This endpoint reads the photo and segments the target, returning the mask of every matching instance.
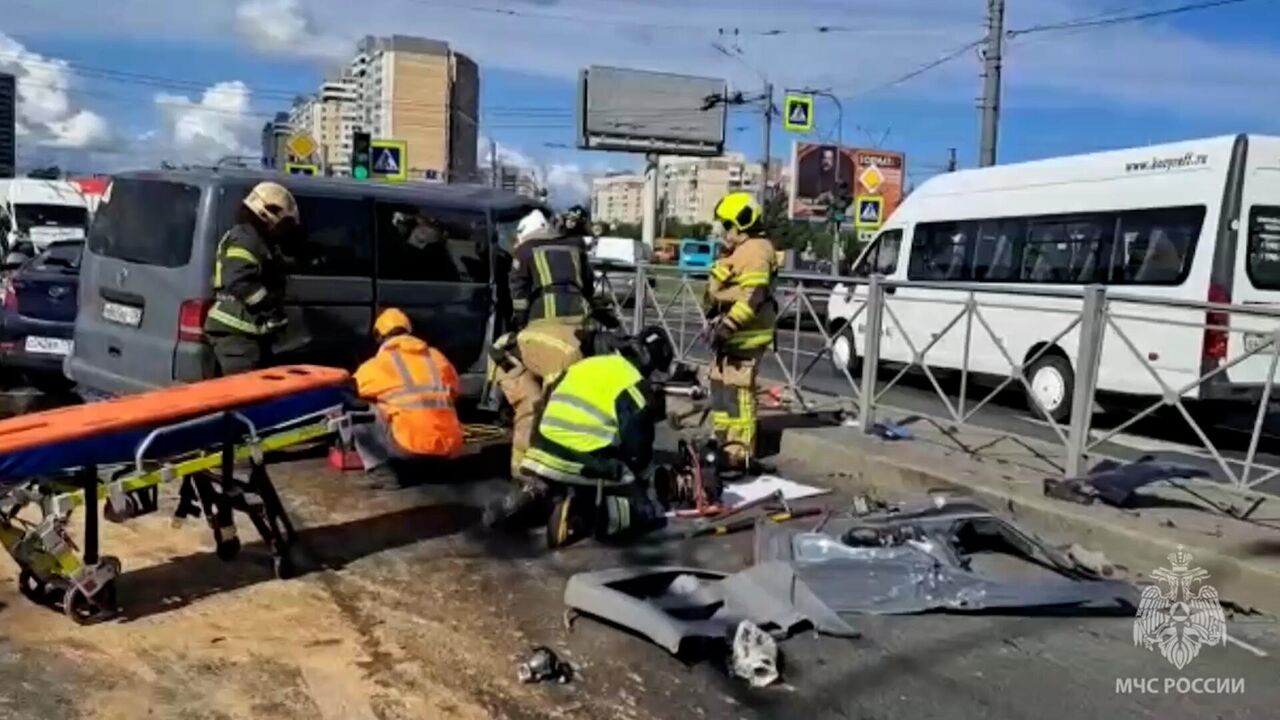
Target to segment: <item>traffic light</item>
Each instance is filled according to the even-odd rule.
[[[352,177],[357,180],[365,180],[370,177],[372,169],[371,136],[368,132],[354,131],[352,142]]]

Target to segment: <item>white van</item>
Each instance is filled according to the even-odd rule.
[[[650,262],[652,257],[648,247],[640,241],[625,237],[601,236],[589,240],[590,246],[590,256],[594,262],[604,265],[634,267],[639,264]]]
[[[0,230],[7,249],[11,250],[23,242],[30,242],[37,253],[56,241],[81,240],[86,238],[89,219],[89,207],[86,198],[74,184],[65,181],[28,178],[0,180]]]
[[[941,174],[925,182],[904,201],[852,267],[854,277],[880,274],[890,280],[987,286],[976,298],[990,331],[976,320],[970,327],[970,371],[1007,377],[1011,365],[994,341],[993,334],[1015,362],[1025,363],[1049,343],[1053,346],[1026,370],[1036,400],[1057,420],[1069,417],[1079,330],[1057,337],[1075,317],[1047,309],[1080,310],[1081,300],[999,294],[1002,288],[1078,290],[1089,284],[1107,284],[1110,297],[1280,306],[1280,138],[1244,134]],[[1232,365],[1231,360],[1266,340],[1280,323],[1269,319],[1112,300],[1098,379],[1100,392],[1163,396],[1162,384],[1190,399],[1257,399],[1269,374],[1269,352]],[[899,323],[886,316],[881,329],[880,359],[904,364],[941,335],[924,357],[928,366],[959,370],[964,364],[966,321],[951,324],[967,292],[905,286],[891,289],[885,300]],[[833,327],[843,327],[861,305],[865,291],[837,285],[827,305]],[[836,361],[854,364],[866,322],[860,317],[851,333],[842,333],[835,349]],[[1254,331],[1246,334],[1173,324],[1211,322]],[[1198,386],[1196,380],[1225,365],[1225,369]]]

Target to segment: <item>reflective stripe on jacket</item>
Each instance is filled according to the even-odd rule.
[[[357,370],[355,376],[359,397],[376,402],[380,414],[388,423],[392,437],[402,449],[415,455],[449,457],[457,456],[463,446],[463,431],[453,405],[460,385],[456,370],[444,355],[415,336],[401,335],[383,342],[376,355]]]
[[[558,319],[580,320],[591,314],[594,291],[592,274],[585,244],[581,237],[564,237],[551,230],[532,236],[519,244],[514,250],[510,284],[513,307],[518,327],[535,320]]]
[[[235,226],[222,237],[217,247],[212,284],[215,300],[209,312],[205,326],[206,330],[225,331],[254,335],[269,334],[284,326],[284,316],[279,307],[278,293],[272,294],[272,287],[283,286],[270,248],[251,225],[242,224]]]
[[[620,441],[616,401],[621,393],[630,393],[641,409],[645,402],[637,387],[642,377],[632,364],[619,354],[587,358],[571,366],[547,400],[538,429],[543,437],[570,450],[583,453],[590,453],[616,444]]]
[[[725,320],[733,324],[734,331],[727,340],[727,347],[732,350],[751,351],[766,347],[773,342],[777,310],[773,289],[778,269],[777,257],[772,242],[764,238],[750,238],[733,248],[729,255],[716,261],[712,267],[706,293],[708,302],[719,307]]]

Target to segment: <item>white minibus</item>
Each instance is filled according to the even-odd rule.
[[[1244,352],[1264,345],[1280,327],[1280,320],[1237,313],[1217,313],[1158,304],[1177,300],[1280,308],[1280,138],[1242,134],[940,174],[921,184],[888,220],[851,268],[853,277],[884,276],[890,285],[885,300],[893,316],[883,318],[879,359],[892,363],[912,363],[919,351],[941,336],[923,357],[929,367],[958,370],[965,365],[965,337],[970,334],[968,368],[979,375],[1009,376],[1011,359],[1024,367],[1031,389],[1028,396],[1057,420],[1069,418],[1080,329],[1059,337],[1081,307],[1081,299],[1030,297],[1001,291],[1048,289],[1077,292],[1092,284],[1106,285],[1111,300],[1098,377],[1099,392],[1162,397],[1169,391],[1197,400],[1257,400],[1270,370],[1270,349],[1233,365]],[[843,328],[865,300],[865,286],[837,285],[827,304],[832,328]],[[854,366],[865,339],[865,318],[859,315],[851,332],[841,332],[832,350],[837,362]],[[981,318],[952,323],[969,293],[945,288],[950,283],[981,287],[975,296]],[[1202,327],[1229,323],[1235,332]],[[931,287],[912,287],[910,281],[935,284]],[[1225,367],[1202,384],[1196,380]]]

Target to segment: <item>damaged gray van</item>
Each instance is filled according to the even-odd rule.
[[[483,385],[486,346],[495,328],[492,317],[506,317],[506,269],[516,222],[538,204],[515,194],[479,186],[420,184],[396,185],[226,169],[133,171],[113,177],[90,230],[82,262],[73,350],[64,371],[87,396],[124,394],[213,377],[215,365],[201,328],[211,303],[212,270],[218,240],[234,221],[239,203],[255,183],[268,179],[285,184],[298,199],[302,230],[288,250],[288,276],[285,301],[289,324],[276,349],[276,362],[317,364],[352,369],[372,354],[371,325],[379,307],[398,306],[411,316],[417,334],[443,351],[460,371],[466,393],[477,394]]]

